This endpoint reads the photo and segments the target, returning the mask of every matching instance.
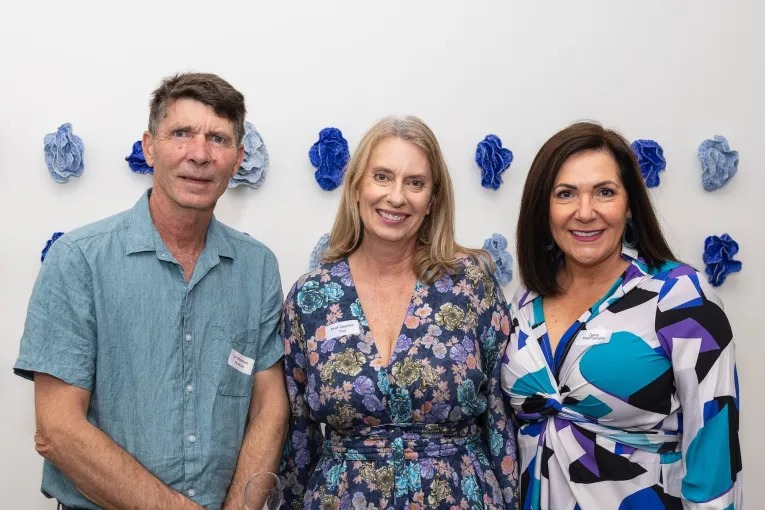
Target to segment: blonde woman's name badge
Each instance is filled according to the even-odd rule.
[[[610,340],[612,332],[610,330],[596,329],[591,330],[584,330],[576,337],[576,344],[588,346],[608,343]]]
[[[357,320],[347,320],[349,321],[338,322],[325,327],[325,339],[327,340],[344,336],[355,335],[359,335],[361,332],[360,322]]]

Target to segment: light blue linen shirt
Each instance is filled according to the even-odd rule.
[[[205,245],[189,282],[185,281],[182,268],[165,246],[152,222],[148,206],[149,189],[132,209],[76,230],[60,238],[49,250],[32,293],[15,373],[31,379],[34,372],[43,372],[92,392],[87,418],[165,483],[210,510],[221,507],[234,471],[244,432],[253,383],[252,373],[268,368],[283,356],[283,343],[276,333],[283,296],[275,255],[261,243],[212,219],[208,228]],[[84,498],[52,463],[45,461],[41,491],[69,506],[97,509],[96,505]]]

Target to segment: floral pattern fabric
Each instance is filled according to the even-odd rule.
[[[504,402],[499,382],[500,354],[504,350],[511,326],[507,305],[497,282],[471,259],[464,258],[457,274],[444,276],[432,284],[416,283],[401,330],[388,364],[379,357],[345,258],[322,266],[302,277],[288,294],[280,328],[285,341],[285,371],[291,407],[291,422],[281,467],[284,489],[284,508],[303,509],[441,508],[488,509],[516,508],[517,475],[515,429],[509,406]]]

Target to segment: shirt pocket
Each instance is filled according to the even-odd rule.
[[[222,328],[215,329],[218,351],[223,358],[216,377],[217,388],[220,394],[228,396],[246,397],[252,393],[253,378],[252,374],[256,361],[257,352],[258,328],[251,328],[236,332]]]

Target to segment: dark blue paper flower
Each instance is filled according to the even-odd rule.
[[[475,160],[482,171],[481,186],[496,190],[502,185],[502,173],[509,167],[513,160],[513,154],[511,150],[502,147],[502,142],[496,135],[490,134],[485,137],[477,146],[475,156]]]
[[[47,240],[45,245],[41,253],[40,259],[42,263],[43,262],[50,248],[64,233],[62,232],[54,232],[51,238]]]
[[[83,159],[84,145],[81,139],[72,133],[72,127],[70,123],[65,123],[60,126],[55,133],[45,134],[44,141],[44,148],[46,164],[49,170],[51,176],[57,183],[66,183],[72,176],[79,177],[82,173],[84,169]]]
[[[309,270],[312,271],[318,268],[321,264],[322,258],[324,253],[328,247],[329,243],[329,234],[325,232],[319,239],[312,251],[310,257],[309,266]]]
[[[660,184],[659,172],[665,170],[666,166],[666,161],[663,154],[663,149],[656,141],[647,139],[637,139],[630,145],[636,157],[647,187],[651,188],[656,187]]]
[[[133,143],[131,154],[126,157],[125,159],[128,163],[131,170],[136,173],[143,174],[153,174],[153,168],[146,163],[145,157],[142,148],[142,144],[140,140]]]
[[[723,136],[715,135],[713,139],[704,140],[699,147],[698,154],[702,167],[702,180],[705,191],[712,191],[718,189],[724,185],[736,174],[739,160],[738,152],[730,149],[727,139]]]
[[[245,121],[244,125],[245,130],[242,142],[244,146],[244,158],[237,172],[229,181],[228,187],[232,188],[241,184],[256,189],[262,186],[265,179],[268,167],[269,161],[267,150],[262,138],[252,123]]]
[[[703,260],[706,265],[705,273],[707,273],[709,282],[714,286],[720,286],[725,280],[728,274],[734,272],[739,272],[742,268],[742,262],[733,260],[733,256],[738,252],[739,248],[738,244],[727,233],[721,236],[710,236],[705,239],[705,245],[704,249]]]
[[[494,275],[501,285],[506,285],[511,282],[513,275],[513,258],[507,250],[508,246],[507,240],[502,234],[494,233],[490,238],[486,239],[483,245],[483,249],[487,251],[491,256],[495,265]]]
[[[341,184],[345,168],[350,158],[350,154],[347,141],[343,137],[342,132],[336,128],[331,127],[320,130],[319,139],[309,150],[309,157],[312,164],[317,169],[315,173],[315,179],[322,189],[329,191],[335,189]]]

